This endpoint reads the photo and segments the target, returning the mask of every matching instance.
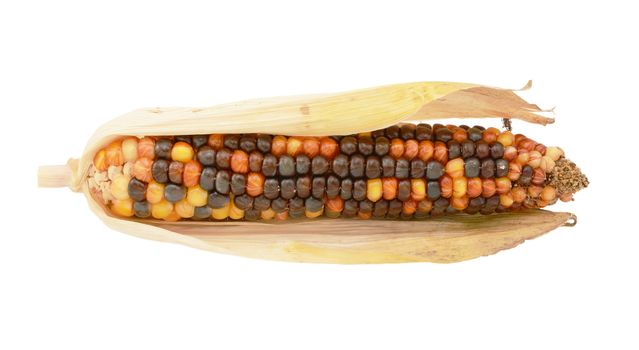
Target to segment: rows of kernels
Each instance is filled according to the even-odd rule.
[[[414,214],[434,216],[449,212],[460,211],[488,213],[522,206],[548,205],[558,199],[553,187],[545,186],[546,176],[563,153],[558,147],[547,148],[525,137],[493,128],[420,125],[395,126],[365,134],[341,137],[295,137],[260,135],[215,135],[188,137],[128,138],[112,143],[95,155],[94,166],[99,171],[130,162],[132,178],[122,175],[114,178],[110,185],[110,195],[114,198],[112,208],[119,215],[127,216],[129,206],[136,216],[168,219],[183,218],[203,219],[209,216],[215,219],[283,219],[287,217],[316,217],[324,213],[328,216],[389,217],[409,217]],[[309,198],[324,204],[320,207],[307,208]]]

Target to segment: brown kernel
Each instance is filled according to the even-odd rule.
[[[172,161],[169,165],[168,172],[169,180],[174,183],[178,184],[182,184],[182,179],[184,167],[184,163],[183,163],[179,161]]]

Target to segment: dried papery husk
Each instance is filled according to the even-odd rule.
[[[425,220],[399,221],[339,219],[324,219],[309,221],[286,221],[281,223],[249,222],[170,222],[116,218],[91,193],[85,180],[95,152],[117,138],[130,135],[137,136],[184,135],[222,133],[262,133],[307,136],[342,135],[375,130],[406,121],[452,118],[513,118],[540,124],[552,123],[553,119],[542,115],[544,111],[522,99],[511,90],[487,87],[474,84],[437,82],[419,82],[385,86],[342,93],[252,100],[206,108],[154,108],[137,110],[110,121],[98,129],[89,141],[81,158],[70,160],[66,167],[41,167],[39,174],[40,185],[44,187],[69,186],[72,190],[84,192],[93,211],[111,228],[143,238],[179,243],[206,250],[253,257],[279,260],[332,263],[381,263],[417,261],[452,262],[470,259],[513,247],[527,239],[533,238],[564,224],[573,214],[538,210],[482,216],[462,215]]]

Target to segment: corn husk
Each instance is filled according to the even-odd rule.
[[[552,123],[553,119],[545,116],[540,108],[521,99],[514,91],[464,83],[419,82],[385,86],[342,93],[306,96],[283,97],[245,101],[206,108],[150,108],[137,110],[110,121],[98,129],[89,141],[81,158],[70,160],[66,166],[41,167],[39,174],[40,185],[44,187],[66,186],[85,194],[92,210],[111,228],[140,237],[182,244],[211,251],[260,258],[293,261],[335,263],[380,263],[417,261],[456,262],[494,253],[545,233],[569,221],[572,214],[538,210],[482,216],[459,215],[435,219],[407,221],[338,219],[292,220],[280,223],[256,222],[169,222],[150,220],[139,221],[114,217],[90,192],[85,180],[94,154],[119,136],[178,135],[221,133],[262,133],[307,136],[342,135],[375,130],[402,122],[451,118],[512,118],[540,124]]]

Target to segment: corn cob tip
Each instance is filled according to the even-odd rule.
[[[549,185],[555,188],[559,197],[569,196],[585,188],[589,185],[589,181],[585,174],[581,172],[580,168],[573,162],[566,158],[562,157],[557,161],[555,166],[549,176]]]

